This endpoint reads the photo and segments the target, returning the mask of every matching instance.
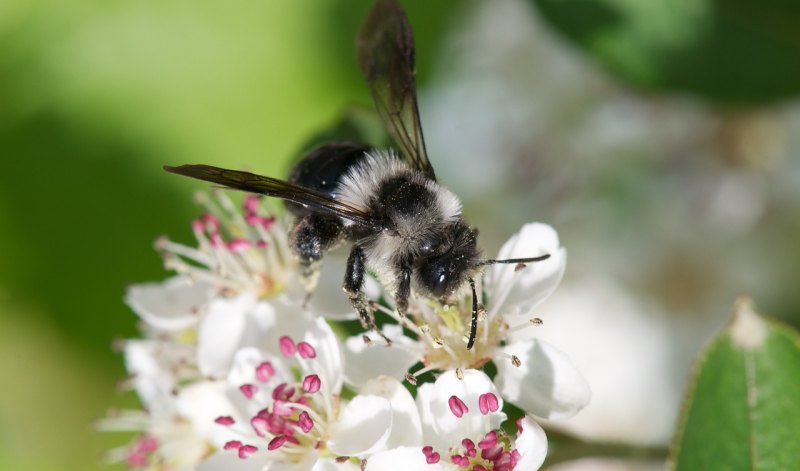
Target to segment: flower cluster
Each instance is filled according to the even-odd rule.
[[[363,333],[340,340],[341,320],[355,317],[340,290],[342,270],[327,260],[316,293],[308,300],[295,258],[289,249],[287,224],[264,199],[247,195],[240,208],[222,192],[199,196],[205,213],[191,225],[197,244],[191,247],[164,238],[156,243],[167,267],[177,274],[163,282],[130,287],[126,300],[142,321],[142,338],[125,341],[122,346],[130,378],[124,383],[137,392],[143,406],[141,410],[116,412],[100,422],[101,429],[137,432],[132,443],[111,452],[111,458],[140,470],[375,470],[408,469],[496,471],[537,469],[546,457],[547,439],[534,418],[561,418],[575,415],[589,400],[588,385],[561,352],[534,337],[540,319],[530,316],[535,306],[554,290],[563,274],[566,256],[552,227],[529,223],[502,247],[499,258],[516,258],[549,253],[550,259],[527,266],[496,265],[488,269],[478,290],[488,307],[482,310],[475,348],[466,349],[464,338],[471,315],[470,292],[458,293],[449,304],[414,296],[405,315],[398,315],[375,279],[367,288],[371,300],[386,299],[374,307],[397,321],[380,327],[392,343],[374,341],[375,332]],[[509,426],[503,404],[510,402],[526,413]],[[482,369],[490,363],[497,374],[490,378]]]

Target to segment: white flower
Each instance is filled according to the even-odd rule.
[[[203,383],[194,383],[190,387],[179,389],[177,384],[190,378],[197,379],[195,370],[184,368],[192,352],[183,345],[155,340],[132,340],[125,343],[124,350],[128,370],[131,375],[129,382],[137,392],[145,408],[141,411],[122,411],[99,421],[98,426],[99,430],[135,432],[139,434],[128,446],[110,451],[110,461],[126,463],[130,468],[159,470],[165,467],[172,470],[189,471],[209,452],[211,444],[204,433],[193,425],[187,412],[192,410],[197,397],[207,386]]]
[[[337,340],[324,319],[311,319],[301,312],[292,323],[306,324],[305,333],[298,336],[278,335],[272,352],[265,348],[245,347],[236,352],[226,383],[228,407],[216,408],[222,411],[213,421],[225,437],[215,443],[220,450],[199,466],[202,471],[237,469],[270,469],[317,470],[339,462],[363,458],[390,445],[408,443],[404,438],[408,428],[409,403],[414,404],[409,394],[398,381],[394,387],[379,388],[382,395],[361,393],[345,403],[341,398],[343,366]],[[284,334],[282,322],[274,328]],[[392,425],[395,421],[400,425],[396,430]],[[388,395],[387,391],[393,391],[395,396]]]
[[[271,295],[282,290],[292,273],[293,261],[288,247],[287,232],[284,221],[275,217],[262,206],[266,203],[259,197],[250,195],[245,198],[241,212],[224,192],[215,192],[212,200],[204,193],[199,193],[197,199],[205,208],[205,213],[191,224],[198,247],[190,247],[161,237],[155,247],[162,251],[166,267],[175,271],[192,281],[205,283],[214,287],[218,292],[225,291],[236,293],[247,291],[254,293],[260,297]]]
[[[369,338],[372,333],[354,336],[345,340],[344,348],[345,364],[345,375],[347,383],[358,387],[363,385],[372,378],[382,375],[398,379],[404,378],[408,369],[420,359],[423,354],[423,344],[403,335],[401,326],[389,324],[382,327],[383,333],[392,340],[392,346],[387,346],[383,341],[373,342],[365,342],[364,337]]]
[[[126,341],[123,345],[130,378],[123,384],[136,390],[146,410],[120,412],[98,424],[105,430],[135,431],[140,434],[129,446],[112,451],[112,460],[126,462],[132,467],[147,468],[193,469],[219,442],[223,430],[204,414],[211,409],[220,413],[221,404],[231,404],[225,395],[225,382],[238,351],[251,346],[279,356],[278,332],[300,339],[309,334],[319,342],[317,348],[327,353],[317,360],[326,374],[321,381],[337,391],[341,389],[341,356],[337,341],[323,321],[309,322],[310,312],[321,312],[345,318],[355,316],[340,289],[337,302],[329,302],[317,295],[308,304],[297,273],[295,259],[288,249],[287,230],[282,221],[265,211],[263,199],[247,195],[241,212],[225,194],[217,192],[214,199],[199,195],[207,212],[192,224],[198,247],[190,247],[163,239],[156,244],[164,256],[166,266],[179,274],[163,282],[134,285],[129,288],[125,300],[140,318],[145,339]]]
[[[191,367],[194,352],[191,347],[174,342],[151,339],[146,340],[131,340],[125,341],[123,349],[127,369],[130,375],[128,382],[137,393],[143,405],[151,414],[160,415],[168,415],[174,411],[172,405],[178,384],[182,382],[198,379],[197,370]]]
[[[291,300],[296,305],[305,304],[306,291],[298,270],[296,257],[289,248],[287,220],[276,216],[266,199],[253,195],[245,196],[241,212],[224,192],[214,192],[215,198],[210,200],[204,192],[198,195],[199,202],[204,205],[206,212],[191,224],[198,247],[191,247],[163,238],[155,244],[163,254],[166,267],[179,273],[184,281],[213,287],[218,295],[233,296],[248,292],[260,300],[278,297]],[[344,270],[334,259],[326,260],[320,274],[319,291],[308,300],[308,308],[333,319],[352,319],[356,316],[340,288]],[[141,299],[143,291],[129,294],[128,301],[146,322],[150,320],[146,309],[139,309],[146,301]],[[179,294],[149,294],[156,298],[180,298]],[[201,310],[203,305],[195,305],[193,311]],[[173,312],[167,317],[183,317]],[[375,281],[370,281],[371,288]]]
[[[527,416],[518,422],[518,433],[516,438],[510,437],[498,427],[507,418],[502,411],[503,402],[491,380],[482,372],[475,370],[465,370],[460,380],[454,372],[446,372],[432,384],[424,384],[418,389],[417,400],[423,431],[424,446],[401,446],[377,453],[368,459],[366,469],[370,471],[386,471],[404,469],[439,471],[464,469],[490,471],[535,470],[542,464],[547,450],[547,441],[541,428]]]
[[[194,283],[182,276],[177,276],[160,283],[147,283],[130,286],[125,297],[126,303],[137,313],[147,326],[159,331],[176,332],[190,328],[196,325],[207,304],[214,294],[213,286],[202,282]]]
[[[588,388],[566,358],[552,347],[534,339],[528,313],[556,287],[564,271],[565,255],[552,228],[530,223],[502,248],[499,258],[519,258],[551,253],[550,259],[524,267],[497,265],[488,270],[482,292],[490,306],[482,315],[474,348],[467,350],[463,339],[470,321],[471,301],[468,290],[459,294],[448,307],[426,299],[414,299],[405,319],[382,307],[401,324],[383,327],[393,346],[363,340],[368,334],[346,340],[346,356],[327,321],[315,313],[339,319],[354,317],[339,288],[342,270],[331,264],[321,283],[338,291],[331,302],[318,294],[308,303],[280,221],[263,214],[259,197],[246,197],[242,214],[220,193],[215,204],[205,199],[208,213],[193,224],[198,247],[192,248],[164,240],[158,243],[167,264],[179,275],[162,283],[132,286],[125,300],[141,318],[146,339],[126,342],[125,351],[132,385],[148,411],[118,416],[105,421],[106,428],[140,431],[132,445],[115,452],[118,461],[127,461],[131,467],[214,470],[343,470],[378,465],[395,454],[436,467],[474,465],[475,469],[511,470],[518,463],[532,469],[540,465],[546,452],[546,438],[537,424],[527,417],[521,421],[522,431],[514,440],[501,431],[503,399],[512,401],[533,415],[550,418],[573,415],[588,401]],[[398,380],[419,360],[425,366],[408,377],[411,382],[430,370],[444,370],[435,383],[419,386],[416,402]],[[476,369],[491,361],[498,367],[495,383]],[[360,391],[348,401],[341,397],[345,380]],[[417,334],[416,340],[404,336],[403,327]],[[344,357],[355,366],[345,371]],[[378,299],[380,292],[370,292],[370,299]]]
[[[108,461],[124,463],[130,468],[139,470],[156,471],[167,469],[174,471],[192,471],[201,460],[209,453],[210,445],[207,439],[194,428],[193,424],[178,415],[170,416],[158,416],[138,411],[126,411],[101,420],[98,424],[98,429],[104,431],[135,432],[139,433],[129,445],[108,451]]]
[[[420,360],[425,366],[408,377],[412,381],[431,370],[458,371],[468,368],[479,368],[491,361],[496,365],[498,372],[495,381],[504,398],[531,414],[544,418],[563,418],[573,416],[588,403],[590,396],[589,386],[566,356],[550,345],[534,338],[535,326],[542,322],[530,316],[532,310],[555,290],[563,274],[566,263],[566,252],[559,244],[557,233],[549,226],[537,223],[526,225],[501,248],[498,259],[522,258],[550,254],[546,260],[521,266],[495,264],[487,270],[484,285],[488,306],[479,323],[474,348],[467,350],[465,339],[471,317],[471,293],[466,289],[451,306],[443,306],[426,299],[413,299],[407,317],[397,320],[418,335],[416,340],[406,339],[392,334],[393,346],[387,347],[377,341],[366,346],[356,338],[347,340],[348,378],[368,378],[384,372],[387,367],[383,362],[374,362],[375,356],[392,357],[392,375],[405,370]]]

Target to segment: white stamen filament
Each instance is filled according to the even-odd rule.
[[[333,417],[332,402],[332,397],[333,397],[326,381],[320,381],[320,389],[315,393],[310,395],[312,399],[316,401],[316,397],[314,396],[320,395],[322,403],[325,408],[325,412],[328,417]],[[309,367],[307,360],[297,355],[296,359],[301,366],[301,371],[313,371],[315,370]]]
[[[437,369],[439,369],[439,365],[430,364],[432,365],[425,366],[421,368],[413,373],[412,372],[412,376],[417,377],[430,371]]]
[[[508,332],[516,332],[530,328],[536,327],[537,325],[535,324],[533,319],[529,319],[529,320],[525,322],[508,328]]]
[[[225,246],[221,246],[213,249],[217,254],[221,262],[220,267],[228,272],[225,274],[241,279],[249,279],[249,272],[246,267],[244,267],[240,261],[240,257],[237,256]]]
[[[184,245],[175,243],[166,238],[160,238],[156,244],[156,248],[161,251],[165,251],[188,259],[207,266],[214,265],[216,261],[211,257],[209,257],[207,253]]]
[[[396,311],[380,304],[378,304],[377,309],[393,318],[399,323],[410,330],[416,331],[420,334],[422,334],[422,328],[418,326],[411,320],[406,316],[399,316]]]
[[[194,281],[205,281],[224,289],[236,290],[241,288],[240,284],[233,280],[222,277],[215,273],[186,263],[177,257],[165,257],[165,268],[175,271],[185,276],[190,278]]]
[[[299,403],[292,403],[290,407],[299,411],[303,411],[307,412],[314,423],[314,427],[312,430],[325,430],[324,424],[327,424],[327,420],[314,409]],[[331,417],[329,412],[330,408],[330,401],[325,400],[321,401],[326,404],[326,413],[327,417]],[[299,426],[300,424],[294,425],[301,433],[305,434]],[[324,398],[328,400],[328,397]]]
[[[215,195],[221,206],[227,213],[226,217],[229,217],[239,225],[243,227],[248,227],[245,220],[241,213],[230,198],[225,192],[217,191]],[[211,211],[214,209],[211,204],[204,204],[205,207]]]

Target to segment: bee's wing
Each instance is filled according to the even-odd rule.
[[[247,172],[226,169],[205,165],[183,165],[176,167],[164,166],[165,171],[218,184],[235,189],[261,194],[286,200],[299,204],[308,206],[352,221],[357,224],[367,227],[373,227],[373,223],[370,214],[343,202],[335,200],[324,194],[308,188],[278,179],[262,176]]]
[[[410,165],[435,180],[434,171],[427,157],[417,104],[415,77],[415,53],[412,31],[405,14],[395,0],[378,0],[370,12],[361,29],[357,40],[359,65],[371,91],[377,109],[385,123],[391,136],[400,147],[405,158]]]

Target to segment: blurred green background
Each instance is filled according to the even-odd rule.
[[[523,222],[536,219],[555,225],[580,272],[614,276],[683,320],[697,315],[699,336],[688,342],[692,354],[741,291],[750,291],[765,311],[796,324],[800,318],[800,242],[798,139],[800,112],[791,100],[800,87],[800,9],[792,2],[632,1],[475,1],[405,2],[417,41],[421,107],[433,163],[444,182],[464,196],[467,215],[482,229],[490,253]],[[113,339],[137,336],[135,316],[121,301],[129,283],[163,279],[166,275],[151,244],[161,233],[189,243],[193,191],[204,186],[162,172],[163,164],[202,163],[248,169],[271,175],[285,175],[289,160],[310,135],[333,122],[348,105],[370,101],[355,64],[354,38],[369,1],[246,2],[6,0],[0,4],[0,349],[0,470],[108,469],[102,453],[126,441],[121,435],[94,433],[91,422],[113,408],[136,405],[133,395],[118,393],[116,385],[125,375],[121,357],[112,350]],[[734,214],[718,224],[692,200],[670,206],[675,198],[714,189],[730,177],[745,181],[753,193],[722,195],[723,215]],[[495,167],[488,177],[464,147],[476,128],[488,144],[483,159]],[[627,121],[626,109],[640,117],[643,107],[651,121]]]

